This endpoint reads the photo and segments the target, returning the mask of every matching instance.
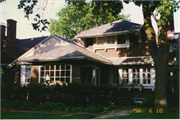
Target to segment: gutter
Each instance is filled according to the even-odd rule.
[[[72,41],[78,38],[82,38],[93,37],[98,37],[111,35],[120,34],[134,32],[138,32],[139,30],[140,29],[135,29],[133,30],[128,30],[115,32],[110,32],[102,34],[89,35],[83,36],[85,35],[81,36],[83,35],[79,36],[76,36],[72,39],[70,40]]]
[[[56,61],[69,60],[87,60],[94,61],[100,63],[109,64],[107,65],[112,65],[112,63],[110,62],[108,62],[96,60],[95,59],[82,56],[78,57],[67,57],[55,59],[34,59],[24,60],[20,60],[18,61],[25,62],[49,62]]]

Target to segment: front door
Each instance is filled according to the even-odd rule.
[[[99,84],[100,82],[100,74],[99,76],[100,72],[100,71],[98,67],[94,66],[85,66],[83,67],[84,81],[85,79],[84,83],[90,83],[96,85],[94,84]]]

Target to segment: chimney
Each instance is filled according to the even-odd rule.
[[[16,56],[16,23],[18,22],[12,19],[8,19],[7,22],[7,40],[11,41],[7,43],[7,54],[11,55]]]
[[[1,35],[5,35],[5,30],[6,26],[4,25],[0,25],[0,33]]]

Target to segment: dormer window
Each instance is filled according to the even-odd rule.
[[[96,37],[96,41],[94,45],[93,43],[93,47],[94,51],[97,49],[104,49],[106,51],[108,49],[116,48],[114,49],[121,48],[128,48],[130,46],[129,37],[128,35],[123,35],[125,34],[121,35],[108,36],[100,37]]]
[[[103,45],[104,43],[104,39],[106,38],[102,37],[98,37],[97,45],[98,44],[99,45]]]
[[[119,35],[117,36],[118,40],[118,44],[125,44],[126,42],[126,35]]]
[[[116,40],[116,37],[114,36],[108,36],[107,39],[107,44],[115,44]]]

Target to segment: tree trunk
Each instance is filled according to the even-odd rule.
[[[155,108],[159,110],[159,109],[163,109],[164,113],[166,111],[167,105],[167,80],[168,74],[167,70],[168,66],[168,57],[167,50],[165,49],[160,49],[156,52],[158,52],[158,59],[154,60],[155,62],[156,77],[155,86]]]
[[[166,33],[166,29],[162,26],[158,27],[160,28],[158,32],[158,38],[159,44],[157,45],[155,34],[154,30],[151,23],[151,12],[155,11],[153,10],[149,7],[147,2],[143,2],[143,8],[144,22],[143,29],[145,32],[147,37],[149,49],[149,51],[154,61],[155,65],[156,74],[155,85],[155,103],[156,113],[161,112],[162,112],[163,109],[163,112],[167,111],[167,79],[168,71],[167,73],[168,63],[168,52],[169,50],[167,37]]]

